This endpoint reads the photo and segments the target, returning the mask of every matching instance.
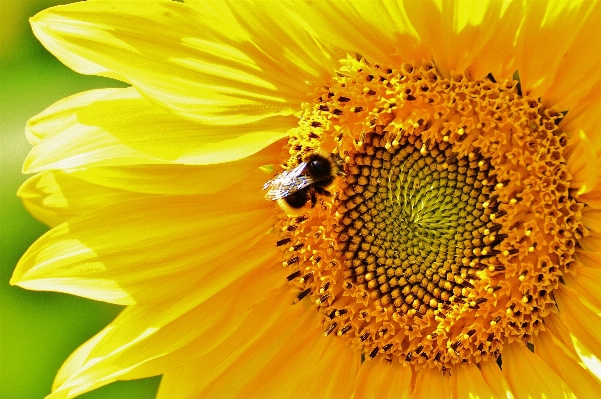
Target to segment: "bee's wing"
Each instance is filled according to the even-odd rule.
[[[310,177],[302,174],[306,166],[306,163],[301,163],[293,169],[289,171],[285,171],[269,181],[264,185],[263,190],[269,189],[268,190],[264,198],[271,200],[277,200],[283,198],[308,186],[314,182]]]

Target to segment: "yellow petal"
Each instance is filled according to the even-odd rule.
[[[94,185],[60,171],[47,171],[36,175],[28,179],[20,188],[17,194],[22,200],[29,213],[42,222],[52,227],[56,226],[69,220],[100,208],[128,200],[146,197],[150,195],[115,188],[111,188]]]
[[[596,209],[601,209],[601,179],[599,179],[595,187],[591,191],[580,196],[578,200]]]
[[[601,118],[598,116],[601,115],[601,100],[600,102],[601,83],[597,83],[587,95],[577,99],[577,103],[570,109],[566,117],[562,122],[561,127],[568,132],[576,132],[581,130],[585,132],[593,150],[597,156],[597,160],[601,159]]]
[[[578,242],[582,248],[586,251],[597,252],[601,252],[601,233],[593,230],[589,230],[589,234],[585,237],[578,240]]]
[[[567,1],[568,9],[564,11],[552,3],[549,8],[556,11],[558,15],[556,19],[557,23],[554,29],[549,29],[545,34],[557,35],[554,37],[547,36],[544,40],[555,43],[556,54],[563,54],[563,57],[555,57],[552,68],[556,67],[553,74],[548,75],[548,88],[543,95],[543,103],[558,106],[563,106],[570,111],[566,117],[568,124],[571,118],[575,119],[582,115],[581,120],[597,121],[597,127],[599,119],[597,110],[601,99],[601,45],[597,39],[601,33],[601,5],[597,2],[571,2]],[[587,134],[599,137],[598,128],[593,130],[587,130]],[[582,76],[586,76],[587,84],[582,84]],[[589,127],[588,123],[581,123],[582,127]],[[558,46],[565,46],[565,50],[561,50]]]
[[[392,367],[399,367],[399,365],[384,364],[384,361],[374,360],[376,361],[366,361],[361,366],[355,382],[355,388],[353,397],[356,399],[371,399],[387,397],[391,381],[387,378],[389,372]],[[407,388],[410,388],[410,378],[408,384]],[[407,389],[408,393],[411,390]]]
[[[601,328],[601,313],[586,306],[585,302],[587,298],[581,298],[580,293],[565,285],[560,285],[560,289],[555,294],[557,305],[559,309],[559,317],[563,323],[568,328],[570,333],[583,343],[596,357],[601,358],[601,339],[597,333]]]
[[[80,167],[84,165],[155,163],[167,162],[150,154],[123,144],[114,136],[97,126],[86,125],[81,122],[78,115],[82,110],[98,102],[104,103],[113,99],[136,98],[144,102],[133,89],[104,89],[77,94],[57,102],[38,115],[29,120],[26,130],[26,134],[35,145],[25,161],[23,168],[23,173],[34,173],[42,170]]]
[[[556,314],[550,314],[545,319],[545,324],[546,328],[552,335],[554,343],[562,348],[566,354],[582,365],[585,365],[587,369],[597,377],[601,381],[601,361],[589,348],[584,342],[573,335],[569,327],[564,322],[560,316]]]
[[[479,368],[486,383],[498,398],[514,399],[514,396],[508,383],[500,368],[495,361],[487,361],[479,364]]]
[[[551,333],[547,332],[532,338],[535,348],[535,353],[552,368],[569,387],[573,391],[577,398],[597,397],[601,397],[601,382],[596,378],[581,364],[579,364],[578,357],[574,354],[569,355],[565,346],[561,345],[559,340],[553,337]]]
[[[414,390],[410,398],[413,399],[436,398],[445,399],[450,399],[453,397],[450,385],[450,378],[448,374],[443,375],[440,370],[437,370],[426,368],[414,372]]]
[[[113,91],[107,96],[89,103],[81,102],[96,98],[88,93],[73,96],[54,105],[28,122],[31,137],[45,135],[30,152],[22,168],[26,174],[46,170],[121,165],[175,163],[186,164],[212,164],[232,161],[249,156],[285,136],[290,125],[283,119],[277,119],[239,126],[223,126],[218,128],[183,119],[142,98],[133,88]]]
[[[577,267],[577,276],[575,277],[569,274],[565,274],[563,277],[567,287],[577,291],[581,301],[591,310],[601,315],[601,297],[599,294],[601,291],[601,269],[597,268],[584,267]]]
[[[360,355],[354,351],[344,342],[340,340],[324,337],[322,327],[307,328],[307,333],[298,336],[288,347],[282,348],[281,352],[254,377],[238,395],[242,398],[275,398],[294,397],[300,399],[326,398],[339,397],[347,398],[351,396],[352,388],[351,382],[356,378],[361,361]]]
[[[254,191],[272,176],[258,170],[260,166],[277,163],[281,145],[277,143],[253,155],[236,161],[214,165],[205,165],[201,166],[172,164],[150,165],[133,165],[98,167],[64,171],[46,171],[27,180],[19,189],[18,194],[28,211],[39,220],[53,227],[97,209],[124,201],[156,195],[191,195],[216,193],[228,188],[240,193],[237,188],[243,181],[256,180],[256,186],[249,188]]]
[[[226,261],[233,261],[244,251],[260,240],[273,224],[270,218],[272,206],[259,195],[239,198],[233,191],[228,198],[222,195],[153,197],[129,201],[106,207],[58,226],[43,236],[29,248],[16,267],[11,283],[30,289],[59,291],[120,304],[140,303],[175,294],[183,288],[191,285],[214,267]],[[158,279],[164,282],[156,287]]]
[[[30,119],[25,130],[26,136],[31,144],[36,145],[44,138],[55,134],[77,123],[77,112],[81,109],[99,100],[110,98],[114,96],[118,96],[125,89],[112,88],[92,90],[76,94],[65,98],[58,101],[46,109],[36,116]]]
[[[576,399],[576,397],[567,385],[540,357],[528,350],[526,346],[518,343],[513,343],[504,346],[502,353],[502,367],[503,373],[511,388],[513,395],[518,398]]]
[[[221,362],[234,361],[259,340],[264,333],[272,337],[278,328],[283,332],[293,324],[298,328],[303,321],[307,321],[307,312],[291,307],[290,293],[280,287],[270,293],[261,301],[252,301],[245,308],[252,308],[252,312],[245,311],[242,315],[236,312],[230,313],[228,324],[233,324],[231,320],[235,321],[235,329],[226,325],[224,331],[219,324],[212,329],[208,329],[193,342],[186,346],[165,356],[172,358],[172,365],[183,357],[187,359],[184,367],[164,369],[175,371],[166,373],[161,383],[158,397],[191,397],[193,393],[202,389],[204,378],[184,379],[192,369],[197,376],[209,377],[210,373],[216,372],[215,378],[229,366],[225,362],[222,367],[217,367]],[[242,305],[245,301],[244,296],[238,296],[233,298]],[[245,288],[241,294],[252,292],[252,288]],[[263,288],[267,285],[261,284],[259,288]],[[297,322],[296,317],[302,318]]]
[[[523,92],[534,97],[541,97],[545,105],[558,107],[563,110],[569,110],[568,119],[576,115],[569,115],[579,99],[600,83],[599,69],[601,60],[598,37],[600,33],[601,17],[598,3],[565,1],[539,2],[526,2],[526,14],[516,42],[516,68],[519,72],[522,83]],[[581,84],[583,75],[587,77],[588,85]],[[553,51],[549,51],[547,43],[553,43]]]
[[[120,188],[133,192],[161,195],[183,195],[216,193],[237,185],[250,178],[267,180],[273,177],[265,172],[258,173],[258,169],[262,166],[270,164],[276,164],[281,160],[277,157],[281,151],[282,143],[277,143],[254,155],[234,161],[212,165],[181,165],[177,164],[165,165],[139,165],[104,167],[68,171],[69,175],[93,184],[110,188]]]
[[[582,223],[589,229],[595,232],[601,232],[601,209],[596,209],[589,207],[585,207],[582,211]],[[601,248],[598,249],[601,251]]]
[[[193,397],[195,385],[194,383],[198,378],[200,372],[204,370],[202,363],[198,361],[196,361],[179,368],[165,372],[161,378],[161,382],[158,391],[156,399],[187,399]]]
[[[299,2],[283,3],[290,13],[294,14],[296,23],[301,24],[338,50],[337,59],[343,59],[347,53],[353,56],[357,53],[364,57],[370,62],[393,65],[397,64],[402,60],[411,60],[425,58],[431,58],[431,53],[419,44],[419,37],[411,25],[403,5],[396,2],[318,1],[320,2]]]
[[[389,397],[394,398],[402,399],[409,398],[411,393],[413,389],[411,383],[413,371],[407,367],[395,367],[390,372],[390,380]]]
[[[591,268],[601,268],[601,251],[597,252],[586,251],[582,250],[576,250],[575,255],[576,259],[584,265]]]
[[[331,346],[332,340],[323,336],[323,328],[316,324],[315,315],[302,305],[292,305],[290,296],[285,311],[271,325],[263,325],[257,330],[253,330],[254,322],[242,328],[205,356],[199,359],[193,364],[198,378],[186,381],[176,377],[166,379],[166,383],[160,387],[159,398],[172,398],[171,389],[185,390],[187,397],[220,398],[270,398],[291,397],[293,393],[297,393],[295,397],[305,397],[303,393],[314,388],[307,386],[307,381],[315,382],[318,389],[323,383],[339,385],[340,381],[329,382],[316,380],[316,373],[324,373],[327,377],[329,371],[324,367],[334,366],[332,379],[348,377],[359,365],[360,360],[358,356],[352,358],[341,352],[341,348],[352,354],[344,344]],[[338,392],[344,397],[350,397],[349,385],[347,380],[347,396],[344,391]],[[337,356],[341,361],[337,364],[332,358]],[[183,384],[187,388],[174,388],[179,384]],[[323,357],[324,362],[325,366],[319,361]],[[329,390],[327,385],[323,388]]]
[[[496,399],[497,397],[493,392],[484,379],[483,375],[479,368],[474,364],[471,364],[464,367],[460,366],[454,367],[451,372],[451,386],[454,386],[454,390],[456,390],[456,397],[460,398],[481,399]]]
[[[47,49],[68,66],[81,73],[114,77],[131,83],[148,98],[167,106],[178,114],[207,123],[230,124],[247,123],[274,116],[292,116],[309,91],[332,73],[330,56],[310,33],[293,23],[292,18],[275,3],[267,7],[248,7],[244,4],[228,5],[221,2],[200,3],[194,7],[177,2],[98,1],[72,4],[43,11],[31,20],[34,33]]]
[[[141,378],[159,374],[185,365],[240,334],[250,335],[259,334],[281,316],[282,312],[290,307],[289,294],[276,285],[285,278],[270,268],[252,274],[249,278],[257,281],[250,285],[247,280],[241,279],[231,284],[211,297],[199,302],[200,297],[205,296],[198,290],[193,290],[178,301],[165,301],[148,305],[137,305],[128,307],[108,326],[95,337],[72,354],[59,371],[53,387],[57,392],[67,392],[66,397],[71,397],[117,380]],[[282,270],[279,265],[274,270]],[[234,352],[239,347],[232,347]]]
[[[352,385],[348,382],[355,379],[361,363],[361,357],[344,342],[341,340],[328,340],[324,337],[319,337],[318,344],[325,346],[323,357],[318,359],[312,359],[318,367],[306,366],[307,373],[297,382],[293,392],[302,392],[298,399],[312,399],[322,395],[328,398],[336,397],[338,395],[345,397],[350,397],[352,390]],[[308,379],[315,382],[307,388],[305,382]]]
[[[593,190],[599,179],[601,167],[589,139],[583,131],[579,131],[573,135],[570,139],[568,150],[565,155],[567,159],[568,170],[572,177],[570,184],[570,188],[577,189],[577,195],[584,194]]]
[[[406,2],[407,13],[424,47],[429,49],[438,69],[448,77],[453,70],[460,73],[466,72],[475,79],[484,78],[489,72],[498,78],[508,78],[513,72],[512,60],[514,47],[514,33],[519,27],[523,13],[522,6],[517,2],[511,3],[505,10],[500,2],[488,1],[471,2],[465,1],[453,1],[439,2],[428,1],[426,2]]]
[[[377,359],[370,361],[365,361],[361,366],[355,382],[354,399],[375,399],[386,398],[405,399],[409,397],[413,389],[411,383],[412,371],[410,367],[406,367],[396,362],[392,364]]]
[[[76,351],[71,354],[63,366],[59,371],[53,383],[53,392],[44,399],[68,399],[103,386],[108,382],[90,380],[84,382],[80,385],[75,387],[56,391],[60,381],[65,378],[65,376],[79,372],[84,365],[94,347],[112,330],[106,326],[102,331],[79,347]]]

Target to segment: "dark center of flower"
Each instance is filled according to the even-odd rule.
[[[582,206],[570,196],[567,168],[563,155],[568,137],[556,127],[564,114],[543,108],[539,101],[521,95],[517,81],[495,82],[493,78],[471,81],[461,74],[444,79],[430,62],[417,65],[406,63],[396,70],[349,59],[329,86],[318,90],[316,103],[305,104],[298,128],[289,141],[290,158],[282,167],[290,180],[294,170],[305,180],[297,186],[283,178],[278,183],[288,187],[292,201],[285,196],[279,201],[284,207],[279,245],[289,249],[283,265],[292,269],[288,279],[299,288],[296,302],[310,297],[323,319],[325,334],[347,337],[352,346],[370,358],[381,356],[388,360],[445,369],[452,364],[496,358],[505,343],[518,340],[525,342],[541,328],[543,318],[556,307],[553,292],[573,260],[575,241],[586,232],[579,219]],[[333,178],[311,178],[311,172],[304,165],[315,162],[317,153],[330,154]]]
[[[505,236],[496,233],[502,228],[489,217],[496,213],[498,203],[491,193],[494,189],[488,182],[490,164],[480,156],[475,155],[458,158],[448,143],[443,141],[430,149],[418,148],[405,137],[401,138],[398,149],[386,149],[384,140],[379,135],[368,135],[366,144],[352,158],[348,165],[349,174],[341,183],[338,191],[340,222],[336,230],[339,247],[343,254],[344,277],[369,293],[370,297],[382,306],[393,305],[397,314],[438,315],[438,304],[449,304],[463,296],[464,288],[474,288],[468,280],[479,280],[476,271],[488,267],[483,260],[500,253],[496,248]]]

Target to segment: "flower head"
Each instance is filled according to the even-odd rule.
[[[32,289],[61,291],[128,306],[120,316],[70,357],[57,376],[52,397],[71,397],[117,380],[164,374],[158,397],[355,397],[459,398],[476,397],[593,397],[601,393],[598,286],[601,282],[600,75],[599,35],[601,11],[598,3],[379,2],[253,3],[141,1],[137,2],[95,1],[48,9],[31,20],[35,34],[50,51],[77,72],[111,77],[132,84],[129,88],[88,91],[60,101],[30,121],[27,132],[34,147],[25,163],[24,172],[36,173],[19,191],[30,212],[54,228],[31,246],[18,265],[11,283]]]

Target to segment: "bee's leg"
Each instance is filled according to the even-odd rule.
[[[313,209],[316,205],[317,201],[316,193],[315,190],[311,190],[310,192],[311,206]]]
[[[332,195],[331,193],[324,188],[319,186],[315,186],[313,187],[315,191],[316,192],[321,195],[328,196],[328,197]]]

